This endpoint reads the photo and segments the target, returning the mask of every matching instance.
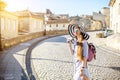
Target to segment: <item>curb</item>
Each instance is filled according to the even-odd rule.
[[[33,66],[31,61],[30,58],[31,60],[31,55],[32,49],[34,49],[37,45],[39,43],[49,38],[56,37],[57,36],[61,36],[59,35],[50,35],[46,36],[43,38],[37,41],[31,45],[28,49],[26,53],[25,62],[27,72],[28,76],[28,80],[39,80],[37,75],[35,71],[34,70],[34,66]]]

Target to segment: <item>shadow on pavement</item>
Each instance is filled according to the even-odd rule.
[[[53,61],[65,63],[72,63],[74,62],[68,61],[58,60],[52,59],[40,58],[32,58],[30,59],[38,60],[42,60]]]
[[[21,65],[19,60],[23,59],[24,54],[18,54],[17,52],[21,51],[21,50],[25,49],[25,47],[18,45],[17,46],[9,48],[10,49],[5,50],[0,52],[0,80],[27,80],[27,76],[24,71],[23,66]]]
[[[115,70],[117,71],[120,71],[120,67],[108,67]]]
[[[47,42],[55,42],[66,43],[66,39],[67,40],[65,37],[59,36],[60,37],[56,37],[48,39],[47,38]],[[45,41],[46,41],[46,40],[45,39]]]
[[[110,68],[117,71],[120,71],[120,67],[107,66],[94,65],[90,64],[88,65],[97,67],[106,68]]]

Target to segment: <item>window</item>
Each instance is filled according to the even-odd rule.
[[[118,11],[119,16],[120,14],[120,4],[119,2]]]
[[[58,27],[58,24],[56,24],[56,27]]]
[[[42,28],[42,24],[43,23],[39,22],[40,30]]]
[[[64,27],[65,27],[64,23],[63,26]]]
[[[8,24],[7,29],[10,30],[11,24],[11,23],[10,19],[7,20]]]
[[[36,21],[34,19],[34,28],[36,28]]]
[[[14,20],[12,21],[13,27],[14,32],[16,29],[16,21]]]
[[[4,18],[1,18],[1,30],[4,30],[5,27],[4,22]]]
[[[118,33],[118,23],[116,23],[116,33]]]

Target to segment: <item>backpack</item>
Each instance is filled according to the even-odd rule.
[[[96,59],[96,49],[94,45],[92,44],[94,43],[88,43],[88,58],[87,60],[88,62],[92,61],[93,58]]]

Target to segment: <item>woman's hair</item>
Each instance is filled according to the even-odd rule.
[[[82,44],[83,38],[83,34],[81,32],[80,35],[81,41],[80,39],[77,43],[77,57],[81,62],[83,59],[83,42]],[[77,37],[76,38],[78,41]]]

